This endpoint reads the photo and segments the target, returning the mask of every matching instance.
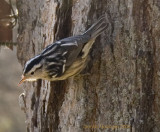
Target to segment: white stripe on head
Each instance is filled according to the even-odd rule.
[[[34,57],[27,61],[25,65],[23,72],[26,71],[27,66],[30,64],[33,60],[37,59],[40,55],[38,55]],[[34,65],[33,68],[31,69],[32,71],[35,70],[36,68],[39,68],[41,65],[40,63],[36,65]],[[23,74],[24,74],[24,73]]]
[[[30,63],[35,59],[39,57],[41,55],[38,55],[34,57],[27,61],[25,65],[26,65],[26,66]]]
[[[30,72],[34,72],[36,69],[41,67],[42,66],[39,62],[39,64],[33,66],[33,67],[30,71]]]

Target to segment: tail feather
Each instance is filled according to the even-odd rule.
[[[91,38],[95,38],[101,34],[108,26],[106,18],[106,16],[103,16],[99,18],[97,22],[90,27],[84,34],[85,35],[90,35]]]

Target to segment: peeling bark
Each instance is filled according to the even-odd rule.
[[[160,4],[159,0],[105,0],[70,0],[40,1],[41,0],[30,1],[22,0],[18,1],[19,17],[19,25],[18,50],[17,55],[19,60],[22,65],[30,58],[39,53],[46,46],[57,40],[73,35],[77,35],[82,33],[98,19],[104,12],[108,17],[110,26],[96,41],[90,54],[90,60],[85,70],[77,77],[68,79],[64,81],[52,82],[41,80],[32,83],[27,81],[24,85],[24,93],[20,99],[20,103],[26,115],[26,123],[28,131],[33,132],[54,132],[52,131],[69,132],[111,131],[124,132],[156,132],[160,131],[159,111],[160,107],[159,101],[160,77],[160,54],[160,39]],[[88,75],[82,75],[90,73]]]

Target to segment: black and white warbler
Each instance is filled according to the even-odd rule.
[[[40,54],[27,61],[24,67],[22,78],[22,80],[18,83],[20,84],[25,81],[34,81],[38,79],[43,79],[51,81],[62,80],[64,80],[79,73],[85,68],[88,54],[97,36],[98,36],[107,28],[107,24],[105,16],[103,16],[84,33],[81,35],[65,38],[47,46]]]

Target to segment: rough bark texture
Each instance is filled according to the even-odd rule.
[[[96,132],[100,131],[135,132],[156,132],[160,131],[160,117],[159,113],[160,105],[159,101],[160,79],[160,43],[160,0],[70,0],[50,0],[46,1],[40,0],[18,0],[19,18],[19,33],[18,58],[22,65],[30,58],[39,53],[44,47],[53,42],[68,36],[80,34],[96,21],[98,17],[105,13],[108,17],[109,21],[109,27],[96,41],[90,54],[90,60],[83,74],[89,73],[89,75],[80,75],[75,78],[71,78],[65,81],[53,82],[44,81],[40,80],[36,82],[26,82],[24,85],[24,93],[20,97],[20,104],[26,115],[26,123],[28,131],[33,132],[52,132],[56,131],[65,132],[88,132],[92,131]]]

